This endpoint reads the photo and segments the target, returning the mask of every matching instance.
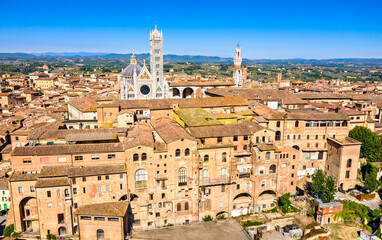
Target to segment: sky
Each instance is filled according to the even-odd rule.
[[[349,0],[345,1],[335,0],[304,0],[227,1],[221,0],[151,1],[111,0],[107,1],[91,0],[0,0],[0,52],[24,52],[31,53],[54,52],[97,52],[130,53],[134,49],[136,53],[149,53],[149,32],[154,29],[155,23],[163,31],[164,41],[164,54],[197,55],[233,57],[235,45],[239,43],[242,48],[242,57],[252,59],[265,59],[312,58],[316,59],[337,58],[382,58],[382,19],[381,14],[382,0]]]

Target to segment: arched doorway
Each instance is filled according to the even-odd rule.
[[[251,209],[252,205],[252,196],[248,193],[241,193],[237,195],[236,195],[234,199],[233,200],[233,209],[231,212],[231,216],[235,217],[236,216],[244,215],[249,213]]]
[[[130,196],[130,200],[131,202],[138,201],[139,197],[135,194],[131,193]]]
[[[176,88],[173,88],[172,91],[172,96],[175,97],[180,97],[180,90]]]
[[[66,235],[66,228],[64,227],[60,227],[58,230],[58,234],[59,236]]]
[[[298,145],[294,145],[293,148],[297,150],[300,150],[300,147]]]
[[[118,201],[126,201],[128,197],[127,198],[127,194],[123,195]]]
[[[104,231],[102,229],[98,229],[97,232],[97,240],[104,240]]]
[[[183,91],[183,98],[193,98],[194,91],[192,90],[194,89],[187,87],[189,88],[185,88]]]
[[[224,211],[222,211],[216,214],[216,219],[225,219],[229,217],[229,216],[228,212]]]
[[[20,201],[19,207],[21,224],[22,228],[22,231],[27,231],[27,230],[32,232],[40,230],[39,229],[38,215],[37,208],[37,201],[35,197],[26,197]]]
[[[257,199],[256,205],[257,205],[259,211],[263,210],[270,209],[274,208],[276,205],[276,200],[277,194],[272,190],[267,190],[260,193],[260,194]]]

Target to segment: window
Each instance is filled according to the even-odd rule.
[[[281,132],[280,131],[276,131],[275,136],[275,141],[280,141],[281,139]]]
[[[135,176],[135,187],[136,189],[140,189],[147,188],[147,171],[143,169],[140,169],[136,171]]]
[[[51,191],[47,191],[47,197],[51,197]]]
[[[266,152],[265,157],[266,155],[266,160],[270,160],[271,156],[271,153],[270,152]]]
[[[83,187],[83,193],[86,193],[86,189],[87,188]]]
[[[220,144],[222,143],[222,137],[218,137],[217,139],[217,143]]]
[[[311,153],[310,152],[306,152],[305,157],[306,160],[310,160],[311,156]]]
[[[117,217],[108,217],[108,221],[114,221],[118,222],[119,220],[119,218]]]
[[[109,154],[108,157],[108,159],[115,159],[116,157],[116,155],[114,154]]]
[[[318,121],[314,121],[313,123],[313,127],[318,127],[319,126],[319,122]]]
[[[244,135],[243,140],[246,141],[248,140],[248,135]]]
[[[326,122],[325,121],[321,121],[320,123],[320,127],[326,127]]]
[[[323,159],[323,152],[319,152],[318,155],[318,159]]]
[[[346,176],[344,177],[349,178],[350,178],[350,171],[346,171]]]
[[[57,213],[58,220],[58,224],[60,224],[64,223],[64,214],[62,213],[58,214]]]
[[[86,177],[83,177],[82,180],[82,182],[86,182]]]
[[[76,178],[73,178],[72,180],[73,184],[76,184]]]
[[[175,157],[180,157],[181,155],[181,150],[180,149],[176,149],[175,153]]]
[[[295,121],[295,127],[298,128],[299,126],[299,121]]]
[[[123,184],[120,184],[120,190],[123,190]]]
[[[52,203],[48,203],[47,206],[49,208],[53,207],[52,206]]]
[[[83,156],[75,156],[75,160],[78,161],[79,161],[83,160]]]
[[[77,188],[73,188],[73,194],[77,194]]]
[[[348,168],[351,167],[352,163],[352,159],[348,159],[347,162],[347,166]]]
[[[320,138],[318,137],[320,136],[316,135],[316,139]]]
[[[23,163],[26,164],[32,163],[31,159],[29,158],[25,158],[27,159],[23,159]]]
[[[97,221],[105,221],[105,217],[101,216],[94,216],[94,220]]]
[[[206,200],[206,208],[209,208],[210,206],[210,201],[208,200]]]
[[[222,168],[221,171],[221,181],[225,182],[226,180],[226,176],[227,178],[226,173],[227,173],[226,168]]]
[[[187,172],[186,168],[180,168],[178,172],[178,185],[181,186],[187,185]]]
[[[203,172],[203,183],[208,183],[209,178],[209,174],[207,169],[204,169]]]
[[[342,124],[343,127],[346,127],[348,125],[347,122],[348,121],[343,121]]]
[[[333,121],[329,121],[327,125],[329,127],[333,127]]]
[[[238,136],[233,136],[233,141],[238,141]]]
[[[279,128],[280,128],[281,124],[280,121],[277,121],[276,123],[276,127]]]
[[[265,187],[266,183],[265,185],[265,181],[264,179],[261,183],[261,187]]]
[[[208,162],[209,160],[209,155],[204,155],[204,162]]]
[[[274,164],[272,164],[269,169],[269,173],[276,173],[276,165]]]
[[[191,149],[187,148],[185,150],[185,156],[190,156],[190,150]]]
[[[99,160],[99,156],[92,156],[92,158],[90,159],[95,160]]]
[[[340,121],[336,121],[335,124],[336,127],[340,127],[341,123],[340,125]]]
[[[19,193],[23,193],[23,187],[18,187],[18,189]]]
[[[181,203],[177,203],[177,211],[181,211]]]
[[[110,191],[110,185],[106,185],[105,187],[105,191],[108,192]]]
[[[141,158],[142,162],[143,161],[147,160],[147,154],[146,153],[142,153]]]
[[[221,192],[225,192],[225,186],[223,185],[221,185]]]
[[[311,127],[311,121],[307,121],[306,123],[306,127]]]
[[[133,156],[133,161],[138,161],[139,160],[139,156],[136,152]]]
[[[224,152],[222,154],[222,162],[226,162],[227,158],[227,154],[228,153]]]
[[[101,193],[102,191],[102,186],[98,186],[98,192]]]
[[[109,175],[106,175],[105,178],[107,180],[109,180]]]
[[[31,192],[35,192],[35,187],[34,186],[30,186],[30,190]],[[4,192],[3,190],[3,194],[6,194]]]
[[[102,176],[98,176],[97,179],[98,177],[98,181],[102,180]]]
[[[80,219],[83,220],[91,220],[91,216],[81,216]]]
[[[124,177],[124,175],[122,174],[120,174],[120,179],[123,179]]]
[[[185,206],[184,210],[187,211],[189,210],[189,203],[187,202],[185,202]]]
[[[58,197],[59,195],[60,197],[61,193],[59,189],[58,188],[56,192]]]

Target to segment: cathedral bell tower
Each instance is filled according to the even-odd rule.
[[[156,98],[162,98],[166,97],[164,96],[165,90],[164,92],[165,85],[163,75],[163,34],[157,30],[157,26],[155,24],[155,28],[154,31],[150,32],[150,71],[153,78],[155,84],[153,84],[153,97]]]

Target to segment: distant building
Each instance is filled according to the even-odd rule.
[[[343,207],[342,203],[338,202],[323,203],[322,200],[318,199],[316,199],[316,201],[318,204],[317,219],[316,219],[319,224],[322,225],[336,222],[336,220],[334,218],[334,214],[337,213],[342,212],[343,208]]]

